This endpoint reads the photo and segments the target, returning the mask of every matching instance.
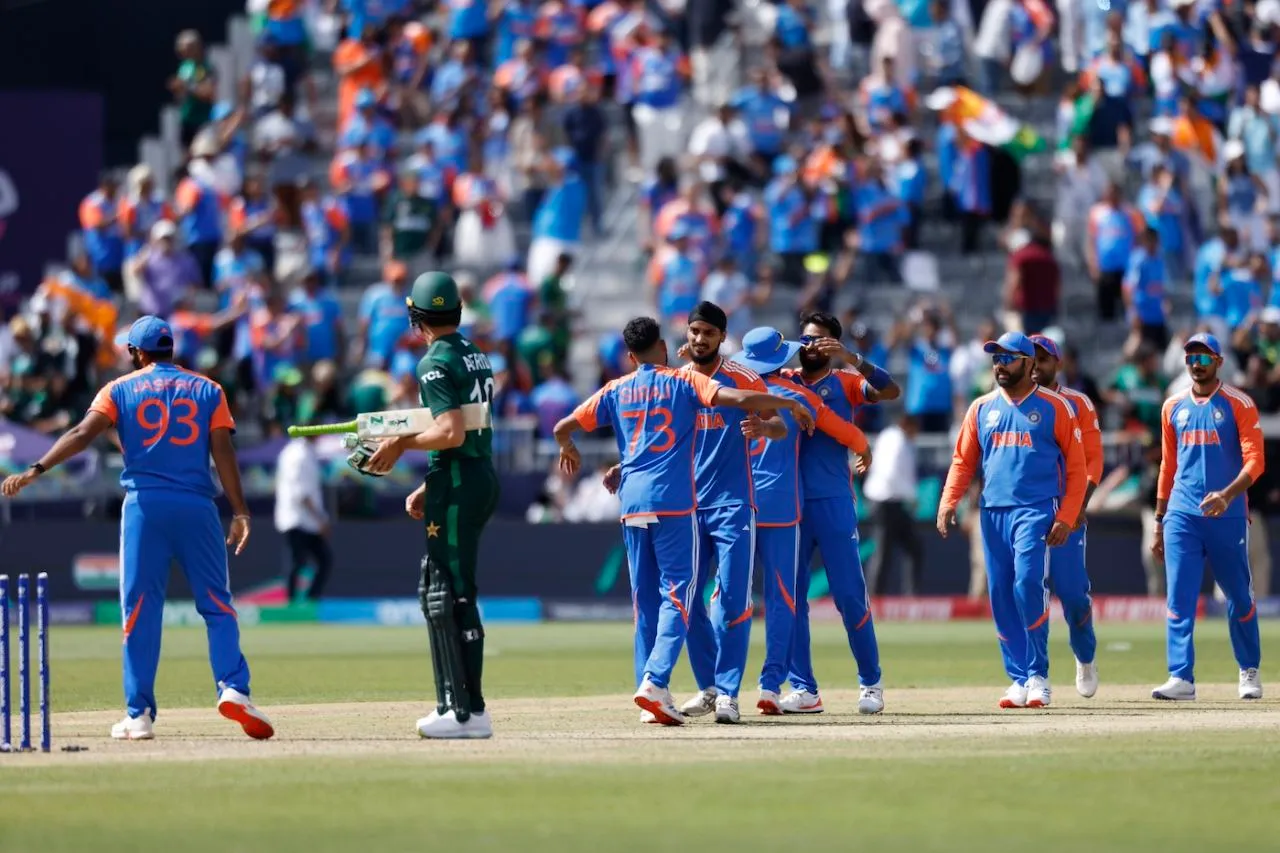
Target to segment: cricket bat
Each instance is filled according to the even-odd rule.
[[[292,438],[355,433],[360,439],[377,439],[419,434],[427,430],[436,422],[429,408],[413,409],[383,411],[359,414],[356,420],[338,423],[304,426],[290,426],[286,432]],[[463,417],[465,431],[476,431],[491,428],[490,408],[486,403],[465,404],[460,407]]]

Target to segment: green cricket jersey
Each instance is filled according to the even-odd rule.
[[[417,373],[422,404],[437,416],[466,404],[482,403],[491,406],[494,390],[494,380],[488,357],[471,342],[456,332],[435,340],[419,363]],[[488,458],[492,457],[492,429],[467,432],[463,444],[455,449],[437,452],[434,456],[434,460],[445,461],[454,457],[469,457]]]

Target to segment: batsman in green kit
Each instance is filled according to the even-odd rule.
[[[467,404],[491,404],[494,384],[488,357],[457,331],[462,307],[455,281],[445,273],[431,272],[418,276],[407,299],[410,323],[428,343],[428,350],[417,366],[421,400],[435,419],[434,427],[418,435],[385,440],[368,463],[370,473],[386,473],[407,450],[431,451],[431,462],[423,485],[405,500],[408,514],[426,523],[426,555],[421,566],[419,593],[429,632],[437,696],[437,709],[418,722],[418,732],[424,738],[487,738],[493,734],[481,687],[484,637],[477,601],[477,565],[480,536],[497,506],[499,486],[492,460],[492,428],[465,430],[461,407]]]

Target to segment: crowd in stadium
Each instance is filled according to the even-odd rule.
[[[575,321],[568,284],[587,247],[605,235],[604,203],[618,185],[637,184],[647,268],[637,274],[637,308],[654,312],[677,345],[689,307],[706,298],[727,309],[732,339],[751,328],[776,291],[794,291],[797,308],[840,306],[851,348],[904,368],[905,407],[927,432],[947,433],[968,401],[990,384],[979,345],[1002,327],[1056,334],[1070,275],[1092,282],[1098,325],[1124,323],[1131,333],[1110,375],[1088,376],[1068,343],[1064,381],[1094,396],[1110,429],[1149,429],[1180,370],[1180,340],[1198,328],[1230,339],[1229,371],[1268,414],[1280,410],[1280,251],[1280,171],[1276,160],[1280,83],[1273,74],[1280,3],[1220,4],[1190,0],[1047,4],[1042,0],[830,0],[827,9],[799,0],[754,9],[766,29],[766,49],[722,86],[708,58],[718,38],[744,39],[743,11],[713,0],[647,4],[641,0],[472,2],[258,0],[250,3],[259,52],[232,99],[220,99],[217,72],[198,32],[178,34],[171,90],[188,156],[178,175],[156,175],[146,165],[105,173],[80,206],[77,248],[0,333],[0,414],[52,434],[78,419],[95,388],[123,367],[114,336],[138,312],[165,315],[178,331],[178,360],[226,386],[238,417],[270,433],[281,425],[417,403],[412,373],[418,354],[403,314],[406,283],[425,268],[447,267],[460,275],[466,332],[494,355],[500,414],[536,417],[543,433],[576,404],[581,390],[626,369],[620,337],[605,336],[591,376],[571,375],[568,355]],[[899,285],[927,222],[945,222],[966,254],[997,244],[1008,254],[996,317],[978,329],[958,329],[945,299],[929,296],[907,317],[874,316],[849,307],[859,289]],[[1060,89],[1056,139],[1018,133],[1033,157],[1053,158],[1053,208],[1016,197],[1018,157],[992,122]],[[372,285],[351,276],[361,260],[382,274]],[[358,311],[349,317],[339,296],[359,287]],[[1184,296],[1195,314],[1171,312],[1175,296]]]

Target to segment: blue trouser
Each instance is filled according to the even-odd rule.
[[[1032,506],[997,508],[984,508],[981,513],[982,535],[991,607],[1006,671],[1011,680],[1022,685],[1033,676],[1048,677],[1049,602],[1046,581],[1049,569],[1049,549],[1045,541],[1055,518],[1054,501],[1049,501]]]
[[[1167,656],[1170,675],[1194,682],[1194,652],[1193,635],[1196,612],[1207,556],[1212,566],[1215,579],[1227,598],[1227,620],[1234,654],[1240,669],[1257,668],[1260,662],[1260,637],[1248,558],[1248,521],[1247,517],[1211,518],[1172,511],[1165,516],[1163,526],[1167,583]]]
[[[1086,570],[1087,528],[1083,527],[1073,533],[1062,547],[1049,549],[1050,575],[1054,590],[1062,604],[1065,618],[1068,626],[1070,645],[1076,659],[1082,663],[1092,663],[1096,653],[1096,638],[1092,616],[1090,590],[1090,584]]]
[[[694,593],[688,632],[688,655],[699,690],[714,686],[721,693],[734,697],[738,695],[748,655],[750,625],[753,612],[751,596],[755,558],[756,532],[754,511],[748,503],[696,510],[698,544]],[[703,595],[713,555],[717,562],[716,583],[709,614]]]
[[[692,513],[682,516],[668,516],[644,526],[635,526],[624,521],[623,536],[628,558],[635,619],[634,665],[637,687],[647,675],[655,686],[666,687],[685,640],[694,591],[693,578],[697,555],[696,517]]]
[[[229,586],[225,538],[216,505],[208,498],[178,491],[129,492],[123,504],[121,524],[121,602],[124,630],[123,659],[123,685],[129,717],[158,712],[153,688],[160,656],[164,601],[172,561],[182,568],[195,599],[196,608],[206,623],[210,663],[218,690],[229,687],[247,695],[250,691],[250,670],[241,652],[239,630]]]
[[[789,667],[789,680],[794,689],[817,692],[818,688],[812,665],[808,600],[812,561],[815,549],[821,553],[831,594],[845,627],[850,647],[857,663],[860,684],[867,686],[879,683],[881,676],[877,641],[860,556],[856,511],[851,500],[843,496],[805,500],[800,528],[800,543],[796,590],[796,617]]]
[[[794,524],[786,527],[758,527],[756,545],[757,564],[762,578],[764,590],[766,651],[759,682],[760,689],[779,693],[781,684],[787,678],[787,669],[796,622],[796,584],[800,539],[800,525]]]

